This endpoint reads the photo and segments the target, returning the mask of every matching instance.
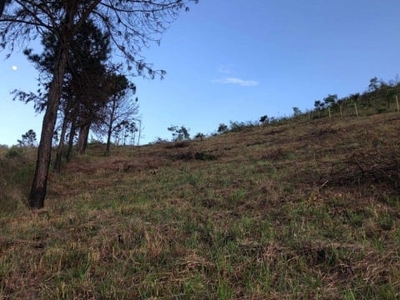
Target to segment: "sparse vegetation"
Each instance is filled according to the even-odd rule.
[[[36,133],[31,129],[21,136],[21,140],[17,140],[18,144],[18,146],[23,147],[33,147],[37,145]]]
[[[301,110],[297,107],[293,107],[292,110],[293,108],[293,117],[298,117],[302,115],[302,114]]]
[[[253,127],[258,125],[258,124],[254,122],[254,123],[250,121],[244,122],[240,122],[234,121],[236,122],[231,121],[230,124],[229,130],[232,132],[239,132],[244,130],[249,129]]]
[[[62,174],[50,176],[45,210],[31,211],[25,204],[36,151],[28,147],[16,158],[6,157],[8,149],[2,150],[0,161],[0,219],[2,231],[0,238],[0,298],[5,299],[314,299],[398,299],[400,295],[399,275],[400,217],[398,126],[400,119],[397,112],[355,118],[321,118],[305,121],[301,118],[285,119],[267,126],[250,126],[244,130],[213,136],[201,142],[197,140],[182,141],[183,147],[167,141],[139,147],[111,147],[111,156],[103,156],[103,145],[90,144],[86,155],[72,160]]]
[[[177,142],[186,140],[190,139],[190,135],[189,133],[190,129],[188,129],[184,126],[173,126],[171,125],[168,129],[172,134],[172,140]]]
[[[223,134],[221,133],[226,133],[229,129],[227,125],[223,123],[219,124],[217,131],[218,133]]]
[[[200,141],[204,141],[202,140],[206,137],[205,136],[204,134],[199,132],[199,134],[198,132],[195,136],[195,139],[199,139]]]

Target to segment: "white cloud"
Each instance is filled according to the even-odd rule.
[[[246,80],[234,77],[230,77],[226,78],[214,80],[215,83],[230,84],[236,84],[242,86],[248,86],[246,87],[252,86],[256,86],[260,83],[258,81],[250,80]]]

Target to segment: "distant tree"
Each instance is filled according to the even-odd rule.
[[[138,131],[135,120],[132,118],[131,122],[128,119],[124,119],[115,126],[112,131],[114,134],[115,144],[117,145],[121,142],[122,145],[125,145],[129,143],[129,144],[134,145],[135,135],[136,132]],[[105,154],[109,153],[109,148],[107,153],[107,149]],[[130,140],[131,142],[128,141]]]
[[[107,141],[106,146],[106,153],[110,153],[111,137],[113,134],[118,140],[122,138],[123,144],[126,144],[126,140],[128,136],[132,136],[136,130],[135,118],[138,112],[138,100],[137,96],[133,101],[131,98],[136,92],[136,86],[132,83],[129,82],[126,76],[113,73],[106,75],[104,80],[107,82],[108,100],[102,109],[100,109],[96,131],[99,132],[105,132]]]
[[[356,93],[349,95],[349,99],[350,101],[354,106],[355,111],[356,115],[357,118],[359,115],[358,111],[358,107],[357,105],[360,98],[360,94],[359,93]]]
[[[338,99],[338,96],[335,94],[328,94],[328,96],[324,98],[324,103],[326,107],[331,107],[335,104]]]
[[[263,115],[262,117],[261,115],[259,122],[263,125],[267,124],[269,123],[269,119],[267,115]]]
[[[229,131],[233,132],[237,132],[247,129],[245,128],[250,128],[258,125],[258,124],[251,121],[243,122],[234,121],[230,121]]]
[[[203,140],[205,136],[204,134],[199,132],[199,134],[198,132],[195,136],[196,139],[200,139],[200,141],[204,141]]]
[[[220,124],[219,125],[219,126],[217,130],[218,133],[224,133],[228,131],[228,126],[226,124],[222,123]]]
[[[382,95],[386,100],[387,108],[390,109],[390,105],[393,100],[394,100],[396,95],[397,95],[397,91],[393,83],[388,83],[381,81],[380,90],[382,94]]]
[[[137,125],[136,129],[137,129],[137,143],[138,147],[140,145],[140,141],[142,137],[142,133],[144,129],[142,121],[142,116],[138,116],[140,117],[136,117],[136,121]]]
[[[368,102],[372,102],[372,106],[376,106],[376,100],[378,97],[377,92],[378,92],[380,87],[380,83],[377,77],[374,77],[370,79],[368,87],[369,95],[368,95],[369,97]]]
[[[140,56],[142,48],[148,46],[150,42],[159,41],[161,35],[177,17],[182,9],[187,9],[188,2],[198,2],[194,0],[166,0],[140,1],[130,0],[113,2],[100,0],[52,1],[28,0],[24,1],[13,1],[12,5],[1,4],[4,12],[0,17],[0,48],[8,47],[11,52],[17,47],[33,40],[45,33],[50,32],[54,33],[59,45],[50,81],[45,113],[44,114],[35,172],[29,197],[29,203],[32,208],[42,208],[44,204],[52,149],[52,142],[62,90],[62,86],[67,65],[69,61],[69,52],[72,40],[84,22],[91,19],[110,36],[115,45],[114,50],[125,57],[128,68],[136,67],[137,72],[143,76],[145,71],[152,79],[156,75],[164,76],[165,71],[154,71],[148,64],[144,63]]]
[[[181,141],[190,139],[189,129],[183,126],[180,127],[176,126],[171,126],[167,128],[167,129],[172,132],[173,140],[174,141]]]
[[[301,110],[297,107],[293,107],[293,113],[294,117],[297,117],[301,115],[302,114]]]
[[[320,101],[321,100],[317,100],[314,102],[314,106],[318,113],[318,118],[322,117],[321,116],[321,111],[324,107],[325,106],[324,102]]]
[[[160,137],[156,137],[154,141],[153,140],[152,144],[161,144],[169,142],[167,141],[169,140]]]
[[[379,81],[377,77],[372,77],[374,78],[370,79],[370,83],[369,84],[368,89],[370,92],[374,92],[378,90],[380,86]]]
[[[18,144],[18,146],[23,147],[33,147],[37,145],[36,134],[34,130],[31,129],[24,134],[23,133],[21,140],[17,140]]]
[[[340,112],[340,115],[343,119],[343,107],[346,102],[347,100],[348,102],[348,98],[347,97],[337,100],[337,104],[339,108]]]
[[[331,108],[335,105],[338,98],[336,94],[329,94],[328,96],[324,98],[324,107],[328,108],[328,112],[330,118],[331,116]]]

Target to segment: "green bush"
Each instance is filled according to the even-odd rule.
[[[6,154],[6,158],[16,159],[17,158],[22,158],[23,156],[23,150],[20,148],[14,146],[10,148]]]
[[[231,120],[230,125],[230,131],[233,132],[239,132],[247,129],[252,128],[258,125],[259,124],[254,123],[250,121],[244,122],[236,122],[238,121],[232,122]]]
[[[378,114],[384,113],[388,112],[388,109],[385,107],[379,107],[381,108],[377,108],[376,111]]]
[[[24,157],[22,151],[18,151],[18,149],[10,149],[9,154],[11,157],[0,159],[0,215],[2,216],[9,215],[21,210],[25,210],[27,202],[27,196],[33,172],[33,164],[29,164],[24,161]]]

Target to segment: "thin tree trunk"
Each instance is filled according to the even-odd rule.
[[[110,118],[107,135],[106,153],[107,154],[109,154],[110,150],[111,138],[114,120],[116,106],[117,103],[115,99],[113,99],[113,103],[110,114]]]
[[[86,148],[87,148],[88,138],[90,127],[90,123],[83,125],[80,128],[78,142],[78,154],[81,155],[85,154]]]
[[[107,137],[106,152],[106,154],[109,154],[110,150],[111,139],[112,131],[112,124],[110,123],[108,128]]]
[[[69,135],[68,147],[66,155],[66,161],[70,163],[72,151],[73,145],[73,141],[75,136],[76,128],[75,124],[76,120],[71,122],[71,127]]]
[[[41,209],[44,205],[44,201],[46,194],[49,168],[50,164],[52,147],[52,140],[57,118],[57,113],[59,106],[61,95],[63,80],[67,59],[67,49],[61,45],[59,52],[60,51],[55,67],[52,81],[49,88],[49,93],[47,105],[42,125],[41,137],[39,145],[35,172],[30,192],[29,201],[29,205],[33,208]]]
[[[142,125],[141,121],[143,120],[139,119],[136,121],[139,122],[138,135],[138,137],[137,146],[141,145],[140,144],[141,135],[142,129]]]
[[[60,136],[60,140],[57,149],[56,157],[54,163],[54,170],[56,173],[60,173],[61,169],[61,165],[62,155],[64,144],[66,131],[67,129],[68,121],[66,117],[64,117],[64,119]]]

